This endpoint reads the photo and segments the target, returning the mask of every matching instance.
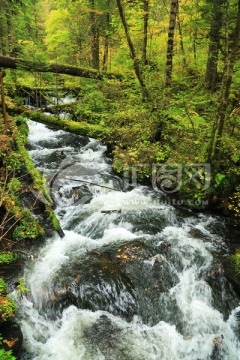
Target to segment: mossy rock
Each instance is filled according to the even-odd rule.
[[[236,265],[234,261],[234,257],[233,256],[229,256],[231,257],[226,258],[223,263],[225,277],[230,281],[235,289],[238,293],[240,296],[240,273],[237,272]]]

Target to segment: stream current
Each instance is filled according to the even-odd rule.
[[[41,124],[29,121],[29,145],[32,158],[39,169],[50,180],[54,198],[57,205],[56,212],[65,234],[64,238],[55,235],[33,251],[34,260],[30,260],[25,264],[24,274],[30,293],[19,302],[17,319],[21,326],[24,337],[24,347],[23,360],[188,360],[240,360],[240,314],[239,299],[224,276],[221,261],[228,251],[225,241],[227,235],[222,219],[210,216],[177,209],[166,203],[166,199],[149,188],[140,186],[122,192],[122,180],[113,174],[110,161],[105,155],[106,148],[97,141],[70,134],[63,131],[54,131]]]

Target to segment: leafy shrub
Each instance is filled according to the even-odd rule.
[[[24,210],[26,211],[23,211],[24,216],[21,221],[20,219],[19,225],[16,226],[13,233],[13,240],[31,239],[35,239],[40,236],[44,236],[44,231],[37,221],[33,219],[32,215],[31,215],[30,211]]]
[[[0,280],[0,322],[2,322],[6,321],[14,316],[16,308],[16,304],[14,302],[10,297],[6,296],[7,286],[3,279],[1,277]]]
[[[8,251],[10,252],[0,252],[0,264],[6,263],[4,264],[9,264],[15,261],[19,258],[19,255],[15,253]]]
[[[4,350],[2,347],[2,342],[3,340],[0,336],[0,359],[3,360],[16,360],[16,358],[12,355],[12,351],[11,350],[9,351]]]

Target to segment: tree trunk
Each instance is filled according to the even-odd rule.
[[[135,73],[137,77],[141,87],[143,98],[144,99],[149,100],[150,98],[148,92],[148,91],[144,82],[141,70],[139,65],[139,61],[136,55],[135,49],[131,39],[130,34],[128,28],[128,26],[124,12],[121,0],[116,0],[119,12],[120,17],[125,31],[125,33],[129,48],[131,57],[133,61]]]
[[[197,42],[198,30],[196,26],[195,26],[193,30],[193,45],[194,59],[196,62],[197,58]]]
[[[107,0],[107,5],[106,22],[106,31],[104,45],[104,49],[103,64],[103,68],[102,66],[103,71],[106,71],[107,69],[108,58],[109,48],[109,41],[110,23],[110,0]]]
[[[212,16],[211,27],[209,35],[210,43],[209,42],[208,58],[206,71],[205,78],[205,87],[207,90],[214,91],[215,86],[217,79],[217,73],[218,57],[220,37],[220,33],[222,25],[223,15],[223,10],[220,3],[215,0],[213,5]]]
[[[4,71],[0,71],[0,81],[1,97],[2,111],[3,117],[3,121],[5,125],[7,124],[7,120],[6,105],[5,101],[4,90],[3,79],[5,76],[6,75]]]
[[[218,108],[216,116],[213,127],[211,139],[209,148],[208,159],[210,161],[213,159],[218,161],[220,154],[220,149],[225,122],[226,114],[229,103],[229,99],[230,89],[232,81],[232,77],[235,63],[238,58],[239,54],[240,26],[240,0],[238,2],[238,11],[235,29],[231,37],[233,39],[232,43],[229,47],[230,51],[225,60],[225,67],[222,82],[221,94]],[[217,135],[216,143],[214,148],[214,144]]]
[[[186,69],[187,65],[185,53],[183,38],[181,23],[180,18],[179,12],[179,8],[178,6],[177,21],[178,26],[180,41],[180,45],[182,53],[183,59],[183,67],[185,67]]]
[[[147,64],[147,49],[148,33],[148,29],[149,11],[149,0],[143,0],[143,9],[144,13],[143,24],[143,44],[142,59],[143,65],[146,66]]]
[[[99,30],[97,22],[97,17],[95,11],[95,0],[90,0],[91,11],[90,12],[90,31],[91,43],[92,63],[92,67],[97,70],[99,70]]]
[[[166,75],[165,86],[169,88],[170,86],[171,88],[172,78],[172,67],[173,67],[172,63],[173,59],[174,39],[174,35],[176,23],[177,14],[178,10],[178,0],[171,0],[170,9],[169,27],[168,32],[167,52],[166,69]]]
[[[121,80],[123,77],[121,74],[107,73],[102,74],[96,70],[92,69],[89,69],[81,67],[77,67],[68,65],[48,63],[42,62],[34,62],[34,61],[17,58],[2,56],[0,56],[0,66],[7,68],[24,70],[27,71],[50,72],[55,73],[81,77],[88,78],[96,79],[97,80],[101,80],[105,77],[111,79],[117,79]]]
[[[12,54],[14,41],[13,40],[13,34],[12,17],[12,11],[10,7],[7,11],[6,15],[7,21],[7,28],[8,46],[8,55],[10,55]]]

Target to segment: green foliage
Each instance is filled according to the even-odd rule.
[[[21,300],[25,294],[25,293],[30,292],[30,288],[29,290],[25,285],[26,285],[25,279],[24,281],[24,278],[19,278],[18,281],[19,279],[19,284],[17,285],[17,289],[16,294],[20,296]]]
[[[16,304],[14,302],[10,297],[6,296],[7,286],[3,279],[1,277],[0,280],[0,323],[6,321],[10,319],[14,316],[16,308]]]
[[[233,262],[236,274],[239,275],[240,275],[240,250],[237,250],[235,254],[236,255],[231,256],[231,258]]]
[[[94,122],[94,123],[99,121],[104,117],[102,113],[107,109],[106,99],[105,99],[104,95],[101,91],[95,90],[86,94],[83,98],[78,101],[76,108],[76,115],[80,117],[81,120],[86,120],[90,122]]]
[[[30,239],[35,239],[39,237],[44,235],[44,231],[37,221],[33,219],[32,215],[31,215],[30,211],[26,210],[24,210],[23,212],[22,210],[21,218],[18,224],[15,228],[13,232],[13,239],[19,241],[17,240]]]
[[[19,179],[14,177],[13,178],[12,177],[8,183],[8,188],[11,194],[18,193],[21,189],[21,183]]]
[[[4,296],[0,296],[0,322],[2,321],[6,321],[10,319],[14,316],[16,308],[16,305],[14,301],[9,297]]]
[[[232,211],[235,217],[236,221],[240,221],[240,187],[238,187],[236,193],[235,191],[231,197],[230,197],[228,205],[229,210]],[[240,262],[240,259],[239,260]]]
[[[9,264],[14,262],[19,259],[19,255],[15,253],[9,251],[7,252],[0,252],[0,264]],[[1,293],[1,289],[0,287],[0,291]]]
[[[2,348],[2,343],[3,339],[4,338],[0,337],[0,359],[3,360],[16,360],[16,357],[12,355],[12,351],[11,350],[7,351]]]
[[[4,160],[5,166],[6,164],[6,169],[9,171],[20,171],[22,162],[22,155],[20,154],[16,151],[11,151],[10,153],[5,156]]]
[[[217,188],[221,185],[226,177],[226,175],[224,174],[218,173],[215,177],[214,187],[215,186]]]
[[[7,285],[3,279],[3,278],[0,277],[0,295],[2,295],[6,293],[7,289]]]

